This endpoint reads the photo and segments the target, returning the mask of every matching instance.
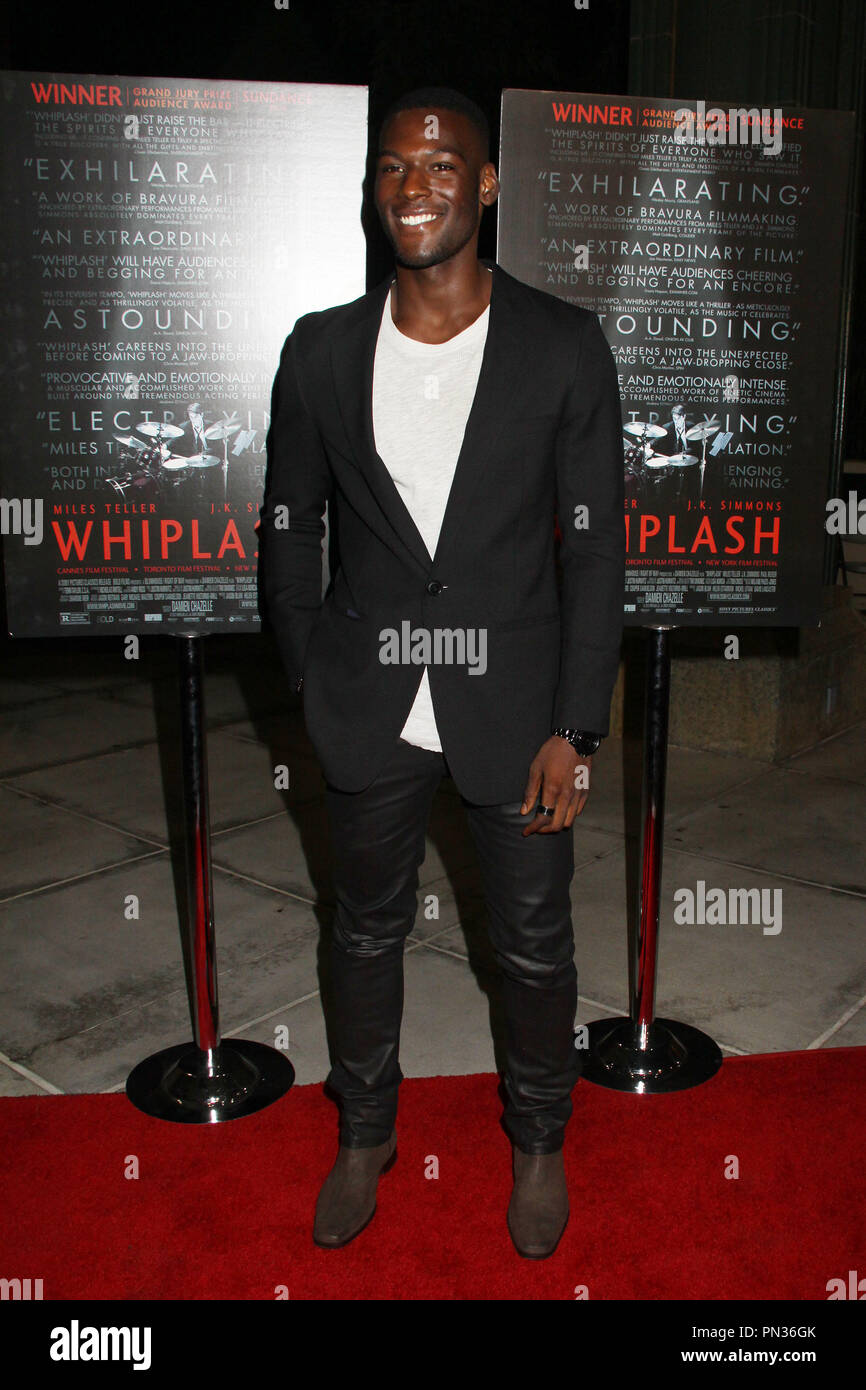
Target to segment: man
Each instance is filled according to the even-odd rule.
[[[686,436],[688,427],[684,404],[677,404],[672,408],[670,425],[673,431],[673,448],[670,453],[683,454],[689,453],[689,443]]]
[[[209,422],[205,421],[201,403],[194,400],[187,405],[187,418],[180,427],[183,432],[183,436],[174,441],[175,445],[173,452],[192,457],[212,452],[205,437],[205,432]]]
[[[302,316],[284,346],[275,386],[262,526],[264,580],[268,610],[288,673],[303,692],[306,727],[326,777],[337,903],[331,947],[335,1056],[328,1080],[341,1102],[339,1153],[318,1198],[313,1239],[326,1248],[347,1244],[374,1216],[378,1178],[395,1158],[403,944],[413,925],[428,813],[441,776],[450,774],[460,792],[481,864],[492,945],[502,971],[507,1063],[504,1123],[513,1145],[514,1186],[506,1219],[517,1250],[536,1259],[552,1253],[569,1218],[562,1149],[579,1063],[573,1034],[577,997],[569,887],[574,867],[571,825],[586,801],[592,754],[607,731],[621,636],[624,566],[621,418],[615,366],[595,315],[530,288],[476,255],[481,215],[499,195],[486,120],[477,105],[446,87],[412,91],[390,108],[382,124],[375,184],[375,205],[396,257],[396,274],[351,304]],[[325,503],[337,528],[339,564],[321,602],[321,543]],[[557,594],[554,535],[555,513],[562,529],[562,599]]]

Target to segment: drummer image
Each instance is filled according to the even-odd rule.
[[[680,456],[689,453],[686,435],[687,429],[687,422],[684,404],[677,404],[672,409],[670,426],[673,430],[673,448],[670,453]]]
[[[175,455],[198,456],[209,452],[205,433],[211,422],[205,419],[201,402],[192,400],[187,407],[187,419],[181,426],[181,436],[172,441],[173,446],[172,451]]]

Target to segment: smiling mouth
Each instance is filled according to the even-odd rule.
[[[421,214],[414,214],[398,215],[397,220],[403,226],[412,227],[426,224],[438,218],[439,214],[433,213],[425,213]]]

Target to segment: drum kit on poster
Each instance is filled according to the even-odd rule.
[[[666,428],[652,423],[635,421],[624,425],[626,498],[636,498],[640,505],[651,510],[675,508],[682,500],[698,506],[703,495],[707,442],[720,428],[720,421],[711,420],[685,430],[685,441],[701,448],[700,455],[689,452],[666,454],[656,452],[655,442],[667,436]]]
[[[136,426],[137,434],[113,436],[121,447],[117,456],[122,470],[115,475],[106,477],[105,481],[122,499],[136,501],[172,501],[183,495],[191,495],[197,501],[204,497],[208,479],[218,476],[211,470],[222,469],[224,492],[227,478],[227,440],[241,429],[240,423],[223,422],[212,425],[204,430],[204,441],[217,447],[222,440],[223,456],[208,451],[189,455],[176,455],[171,452],[171,442],[183,435],[184,430],[171,424],[146,421]]]

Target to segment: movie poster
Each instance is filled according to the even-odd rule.
[[[502,101],[498,260],[515,277],[597,313],[618,365],[622,404],[627,558],[625,620],[631,624],[708,625],[812,625],[819,620],[826,497],[832,450],[847,187],[853,139],[853,115],[841,112],[737,107],[698,101],[507,90]]]
[[[3,285],[5,360],[0,467],[9,628],[12,635],[106,634],[113,630],[258,631],[256,522],[263,494],[270,395],[283,341],[300,314],[357,298],[365,289],[365,247],[360,218],[367,140],[366,87],[4,72],[3,89]]]

